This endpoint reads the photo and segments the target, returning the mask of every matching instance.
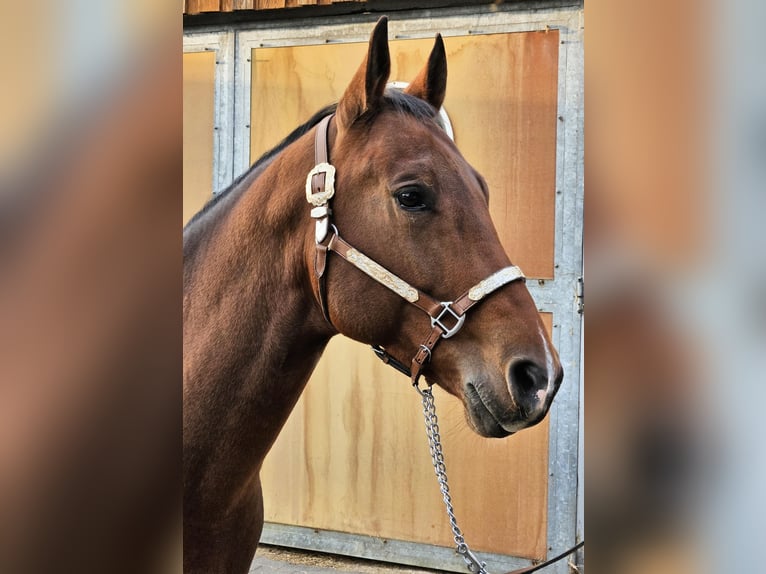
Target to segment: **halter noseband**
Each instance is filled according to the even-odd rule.
[[[467,311],[496,290],[516,280],[525,280],[525,276],[518,266],[507,266],[484,279],[453,301],[441,302],[412,286],[343,240],[335,226],[331,224],[331,210],[328,203],[334,194],[335,168],[329,163],[328,144],[328,127],[334,113],[320,120],[315,135],[315,166],[308,174],[306,184],[307,201],[314,206],[311,210],[311,216],[316,220],[315,239],[316,245],[315,272],[318,282],[320,306],[327,321],[332,325],[327,307],[325,270],[328,250],[333,252],[428,315],[431,322],[431,331],[414,356],[409,367],[392,357],[381,346],[372,346],[373,350],[384,362],[410,377],[413,385],[417,388],[423,367],[430,360],[433,349],[442,338],[449,338],[455,335],[463,325]]]

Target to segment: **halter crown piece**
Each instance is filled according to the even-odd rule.
[[[518,280],[524,281],[525,277],[518,266],[510,266],[503,268],[484,279],[453,301],[440,302],[405,281],[343,240],[335,226],[331,224],[332,211],[328,203],[334,195],[335,167],[329,163],[328,144],[328,127],[334,113],[322,119],[317,127],[315,137],[315,167],[309,172],[306,182],[306,200],[312,205],[311,216],[316,220],[315,239],[316,244],[315,273],[318,280],[320,305],[327,321],[332,324],[328,313],[325,274],[328,250],[334,252],[349,263],[427,314],[431,323],[431,331],[414,356],[409,367],[392,357],[380,345],[372,347],[377,356],[387,364],[410,377],[413,385],[417,388],[423,366],[430,361],[433,349],[441,339],[453,337],[463,326],[467,311],[499,288]]]

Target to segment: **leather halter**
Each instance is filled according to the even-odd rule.
[[[315,239],[316,243],[315,273],[318,280],[320,305],[327,321],[332,325],[327,306],[325,274],[328,250],[333,252],[428,315],[431,322],[431,331],[412,359],[410,368],[393,357],[380,346],[372,347],[377,356],[386,363],[410,377],[413,385],[417,388],[422,369],[426,363],[430,361],[433,349],[442,338],[449,338],[456,334],[463,325],[467,311],[496,290],[514,281],[526,279],[518,266],[508,266],[487,277],[453,301],[441,302],[412,286],[343,240],[335,226],[331,224],[332,211],[328,204],[334,193],[335,168],[329,163],[328,144],[328,127],[334,113],[321,120],[317,127],[315,137],[315,166],[308,174],[306,184],[307,201],[314,206],[310,214],[316,221]]]

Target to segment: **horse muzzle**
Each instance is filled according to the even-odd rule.
[[[553,364],[551,372],[533,361],[522,359],[515,359],[510,363],[504,384],[500,385],[493,385],[487,381],[470,381],[464,385],[464,402],[469,423],[478,434],[487,437],[502,438],[539,423],[546,415],[563,378],[563,371],[558,363]]]

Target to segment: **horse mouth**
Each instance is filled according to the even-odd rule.
[[[528,413],[521,407],[517,407],[514,403],[514,408],[502,407],[491,396],[487,396],[487,390],[474,382],[467,382],[464,389],[464,403],[466,407],[467,418],[470,426],[480,435],[491,438],[504,438],[524,429],[535,425],[545,417],[548,408],[537,410],[533,413]]]
[[[469,382],[465,386],[465,399],[467,419],[470,425],[479,435],[490,438],[503,438],[511,435],[515,432],[507,430],[501,423],[487,404],[474,383]]]

